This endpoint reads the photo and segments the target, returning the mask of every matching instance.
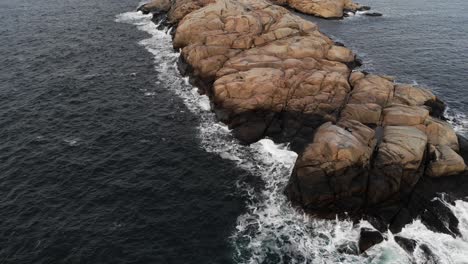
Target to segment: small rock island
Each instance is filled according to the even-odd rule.
[[[285,193],[294,205],[299,206],[307,212],[322,217],[332,217],[346,213],[346,217],[367,218],[380,232],[390,228],[395,233],[417,216],[435,230],[457,236],[458,232],[456,219],[447,225],[439,219],[452,219],[451,211],[443,209],[444,205],[434,199],[441,191],[460,198],[468,192],[468,176],[466,172],[467,142],[457,134],[444,117],[445,104],[430,91],[415,85],[396,83],[392,77],[356,71],[361,62],[351,50],[320,32],[316,24],[299,17],[282,5],[307,14],[327,18],[342,18],[347,11],[369,10],[348,0],[156,0],[141,7],[142,12],[151,13],[165,24],[174,26],[173,46],[181,51],[180,68],[202,92],[209,95],[218,118],[229,126],[240,141],[248,145],[268,136],[278,142],[290,142],[292,147],[299,155]]]

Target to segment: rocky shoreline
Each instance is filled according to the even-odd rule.
[[[265,137],[273,138],[277,142],[290,142],[293,150],[299,154],[290,182],[285,192],[294,205],[300,206],[308,213],[323,217],[334,217],[338,214],[355,219],[367,218],[381,233],[388,229],[398,233],[403,226],[418,217],[431,229],[455,236],[459,235],[458,221],[438,196],[446,192],[445,201],[464,198],[468,192],[466,165],[468,154],[468,144],[464,138],[459,137],[442,116],[446,105],[427,89],[411,85],[395,83],[392,77],[353,71],[360,63],[352,51],[321,33],[315,24],[298,17],[279,5],[286,5],[301,12],[326,18],[342,18],[347,10],[355,11],[369,9],[346,0],[300,1],[275,0],[271,2],[264,0],[156,0],[139,8],[144,13],[152,12],[155,19],[174,26],[173,39],[174,48],[181,50],[180,68],[182,73],[191,77],[191,81],[210,97],[218,119],[229,125],[236,137],[246,145]],[[363,229],[361,253],[369,246],[365,239],[367,233]],[[380,242],[371,231],[370,241]],[[402,245],[412,244],[401,237]]]

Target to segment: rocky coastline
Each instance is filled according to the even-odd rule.
[[[299,156],[285,192],[293,204],[314,215],[327,218],[338,215],[358,220],[365,217],[380,233],[390,229],[394,234],[417,217],[431,229],[455,236],[459,235],[458,221],[445,203],[468,196],[467,164],[468,158],[468,142],[457,134],[444,119],[445,104],[430,91],[418,86],[396,83],[392,77],[356,71],[361,62],[352,51],[321,33],[316,25],[293,14],[282,5],[304,13],[325,18],[342,18],[348,10],[352,12],[370,9],[346,0],[156,0],[139,8],[143,13],[153,13],[153,18],[173,27],[173,46],[181,51],[179,67],[182,73],[190,77],[191,82],[210,97],[215,112],[219,120],[229,125],[234,135],[244,144],[250,144],[268,136],[276,142],[290,142],[292,148]],[[373,230],[362,230],[360,253],[382,240]],[[411,248],[412,242],[400,237],[402,248]]]

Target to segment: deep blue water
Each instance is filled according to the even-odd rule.
[[[148,36],[131,25],[114,22],[116,14],[136,9],[138,3],[133,0],[112,1],[108,0],[39,0],[0,0],[0,153],[0,263],[226,263],[232,258],[232,250],[228,238],[232,232],[237,216],[242,212],[244,203],[235,186],[236,181],[248,175],[231,163],[201,149],[196,136],[197,117],[190,114],[180,99],[164,87],[155,84],[158,78],[150,54],[136,42]],[[151,91],[155,95],[147,96],[144,91]]]

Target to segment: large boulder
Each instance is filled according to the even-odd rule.
[[[423,88],[411,85],[405,84],[401,84],[399,85],[395,85],[395,89],[394,102],[397,103],[413,106],[420,106],[424,105],[427,101],[436,100],[436,96],[428,90]]]
[[[360,253],[363,253],[370,248],[375,245],[381,243],[384,239],[383,235],[379,232],[379,231],[368,228],[361,228],[360,232],[360,236],[358,244]]]
[[[201,8],[207,5],[215,2],[217,0],[172,0],[172,6],[168,14],[168,19],[170,23],[176,23],[183,19],[184,17],[192,12]]]
[[[433,118],[431,117],[426,119],[425,124],[425,133],[427,134],[429,143],[436,146],[442,146],[447,145],[455,151],[459,151],[459,144],[457,135],[452,126],[446,122],[439,119]]]
[[[393,98],[394,88],[394,84],[386,78],[377,75],[369,74],[364,76],[354,73],[354,76],[351,76],[351,81],[353,86],[353,90],[350,95],[348,103],[353,104],[365,104],[369,103],[376,104],[382,107],[386,106]]]
[[[170,10],[171,8],[171,1],[169,0],[154,0],[150,2],[143,5],[138,8],[138,11],[142,11],[145,14],[147,14],[151,12],[166,12]]]
[[[431,152],[433,159],[430,163],[427,169],[427,175],[430,177],[438,177],[449,176],[459,174],[465,171],[466,167],[465,163],[462,157],[457,153],[449,146],[445,145],[438,146],[431,146]]]
[[[289,0],[289,6],[303,13],[314,15],[326,18],[339,18],[343,16],[344,4],[344,0]]]
[[[347,104],[344,108],[341,113],[341,117],[345,119],[355,120],[370,126],[374,126],[380,124],[382,109],[380,105],[372,103],[365,103],[363,104]]]
[[[350,0],[288,0],[287,2],[289,6],[303,13],[321,17],[326,18],[339,18],[343,17],[345,10],[352,11],[360,10],[361,6],[355,3]],[[283,0],[279,3],[284,2]],[[272,2],[279,1],[276,0]]]
[[[308,210],[326,211],[351,210],[358,208],[364,204],[367,190],[368,167],[374,146],[374,131],[366,126],[356,121],[345,121],[335,125],[328,123],[322,125],[317,131],[314,137],[313,143],[306,147],[305,151],[301,154],[296,164],[288,189],[288,194],[292,200],[300,203]]]
[[[379,146],[373,165],[372,176],[369,180],[368,191],[368,203],[374,205],[384,202],[389,199],[394,199],[398,202],[398,197],[408,195],[424,172],[424,160],[427,144],[427,136],[417,128],[409,126],[388,126],[384,128],[382,141]]]
[[[429,111],[426,109],[421,107],[404,105],[400,104],[393,104],[383,109],[383,124],[386,126],[413,126],[422,125],[429,116]]]

